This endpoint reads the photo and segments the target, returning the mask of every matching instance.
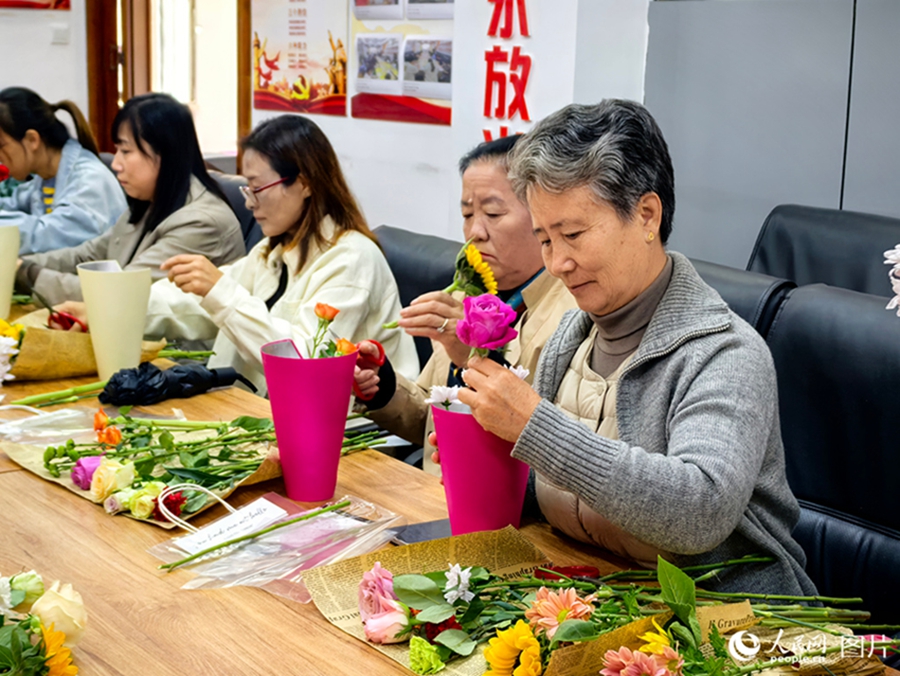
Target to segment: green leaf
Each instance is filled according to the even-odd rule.
[[[694,649],[697,647],[697,643],[692,631],[691,631],[682,624],[678,622],[674,622],[668,626],[668,631],[677,639],[687,647]]]
[[[552,644],[556,644],[560,642],[577,642],[596,639],[599,634],[596,628],[592,622],[581,620],[566,620],[560,624],[553,638]]]
[[[174,436],[170,431],[166,430],[159,435],[158,442],[165,450],[170,452],[174,451]]]
[[[132,405],[125,405],[118,408],[119,415],[124,416],[128,416],[133,407]]]
[[[206,505],[207,501],[211,499],[207,494],[201,491],[192,491],[189,489],[185,489],[185,492],[190,493],[185,504],[181,510],[185,513],[192,513],[197,511]]]
[[[423,610],[432,606],[446,604],[441,590],[434,581],[422,575],[401,575],[394,578],[394,592],[402,603],[419,610]]]
[[[473,621],[479,617],[485,607],[484,601],[478,597],[475,597],[470,603],[468,608],[459,620],[460,624],[466,624]]]
[[[188,468],[193,468],[195,465],[195,459],[193,455],[185,451],[181,451],[178,455],[180,461],[183,467]]]
[[[718,657],[729,657],[725,640],[721,635],[715,623],[711,623],[710,626],[709,637],[709,641],[714,651],[714,654]]]
[[[216,484],[221,483],[226,480],[226,478],[195,469],[178,467],[165,467],[166,470],[175,476],[183,479],[187,479],[205,487],[209,487]]]
[[[25,590],[12,589],[10,593],[10,606],[14,608],[20,604],[25,600],[26,594]]]
[[[477,645],[475,641],[471,640],[466,632],[455,629],[450,629],[442,632],[435,637],[434,641],[438,644],[443,645],[459,655],[466,656],[470,655]]]
[[[482,567],[472,567],[470,574],[470,586],[476,582],[486,581],[490,579],[490,574],[488,570]]]
[[[264,431],[269,431],[275,429],[272,420],[267,418],[257,418],[249,416],[241,416],[229,423],[233,427],[237,427],[249,432]]]
[[[658,556],[658,564],[657,575],[661,590],[661,596],[663,600],[672,610],[678,619],[692,631],[696,646],[701,642],[701,633],[699,623],[696,616],[696,590],[694,581],[676,566]]]
[[[149,479],[152,477],[152,473],[157,463],[156,458],[151,456],[134,462],[135,471],[142,479]]]
[[[448,619],[454,615],[455,611],[454,607],[447,602],[443,605],[433,605],[420,612],[415,618],[420,621],[434,624],[438,624]]]
[[[430,579],[436,583],[440,588],[445,588],[447,580],[445,571],[436,571],[434,572],[425,573],[424,576]]]
[[[132,448],[145,448],[150,445],[152,438],[150,434],[143,434],[131,438],[130,443]]]

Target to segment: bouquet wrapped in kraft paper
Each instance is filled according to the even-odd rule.
[[[49,380],[79,377],[97,374],[97,366],[90,334],[71,331],[60,331],[47,328],[48,310],[38,310],[22,317],[18,322],[22,328],[18,355],[14,359],[10,373],[17,380]],[[159,341],[143,341],[141,352],[141,362],[154,360],[166,345],[166,340]]]

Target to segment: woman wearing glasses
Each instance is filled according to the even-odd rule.
[[[124,269],[149,267],[157,280],[167,276],[160,268],[163,262],[178,253],[203,255],[217,265],[232,262],[245,253],[240,225],[220,188],[205,169],[190,110],[169,95],[152,93],[131,98],[116,116],[111,130],[116,149],[112,168],[127,196],[129,207],[110,230],[77,246],[25,257],[17,271],[17,289],[24,294],[35,290],[51,303],[82,299],[76,266],[80,263],[98,260],[117,260]]]
[[[323,132],[311,120],[295,115],[284,115],[261,123],[243,142],[243,173],[249,182],[244,196],[265,236],[246,256],[228,267],[216,267],[206,257],[187,254],[174,256],[161,265],[170,278],[153,284],[145,333],[174,339],[216,339],[210,367],[233,366],[264,393],[265,383],[259,348],[269,341],[292,337],[304,356],[317,325],[316,303],[325,303],[340,310],[332,326],[333,334],[356,343],[366,338],[380,341],[396,369],[411,378],[418,373],[418,361],[412,338],[400,331],[384,330],[381,325],[398,317],[401,306],[395,280],[345,181],[337,157]]]

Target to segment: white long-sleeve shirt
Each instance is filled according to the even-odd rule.
[[[331,326],[332,336],[346,338],[355,343],[365,339],[374,339],[382,344],[395,369],[413,379],[420,370],[413,339],[401,330],[386,330],[381,326],[398,318],[401,307],[396,283],[382,253],[374,242],[358,232],[348,230],[331,247],[321,250],[311,246],[305,265],[298,275],[299,251],[297,247],[285,251],[281,244],[265,255],[268,240],[261,241],[244,258],[220,269],[224,274],[204,298],[182,292],[168,280],[161,280],[152,286],[145,333],[154,337],[163,336],[170,340],[207,340],[215,337],[214,354],[209,363],[210,367],[233,366],[265,393],[265,381],[260,354],[261,346],[277,339],[292,338],[303,355],[307,357],[318,320],[314,311],[316,303],[325,303],[341,310]],[[265,303],[277,290],[283,264],[289,265],[288,288],[269,311]],[[336,227],[329,217],[323,224],[323,235],[329,240]]]

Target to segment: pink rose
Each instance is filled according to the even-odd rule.
[[[405,633],[408,628],[410,620],[407,609],[397,601],[389,598],[382,598],[380,602],[381,611],[368,617],[364,622],[364,629],[367,640],[380,644],[399,643],[408,639],[408,634]],[[401,638],[400,633],[404,633]]]
[[[463,302],[464,306],[464,319],[457,322],[456,333],[461,342],[477,349],[485,349],[490,350],[499,348],[507,344],[517,336],[518,332],[510,326],[516,319],[516,312],[500,299],[490,294],[485,294],[475,297],[466,297]]]
[[[90,490],[93,475],[103,459],[102,455],[97,456],[87,456],[79,458],[76,463],[71,472],[71,479],[77,486],[83,490]]]
[[[376,562],[371,570],[364,573],[358,589],[358,602],[361,618],[363,622],[373,615],[382,612],[381,599],[397,600],[393,590],[393,576],[391,572],[381,566],[380,562]]]

